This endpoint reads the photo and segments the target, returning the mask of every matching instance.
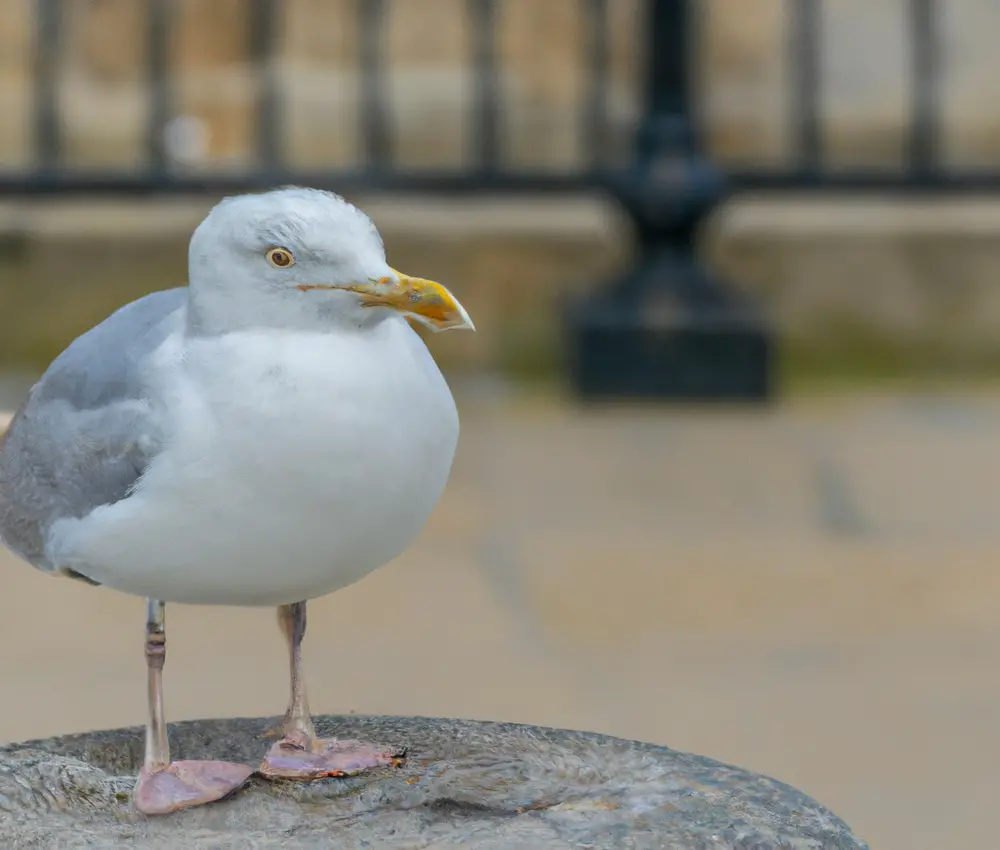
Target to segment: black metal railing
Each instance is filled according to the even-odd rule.
[[[471,37],[470,72],[474,78],[467,147],[473,154],[460,168],[416,169],[399,162],[395,155],[393,120],[388,104],[384,39],[389,0],[360,0],[356,6],[359,37],[360,147],[364,158],[352,166],[301,168],[286,158],[281,82],[276,66],[281,39],[282,0],[248,0],[247,55],[257,83],[249,145],[255,156],[239,169],[179,168],[171,161],[167,147],[168,127],[173,116],[175,72],[170,60],[178,6],[173,0],[135,0],[145,8],[147,40],[145,52],[147,117],[143,155],[139,167],[105,168],[66,162],[59,71],[65,48],[64,27],[69,0],[34,0],[35,35],[33,164],[6,169],[0,161],[0,194],[193,192],[251,189],[282,183],[300,183],[344,189],[369,188],[432,191],[488,190],[545,191],[585,188],[602,182],[608,173],[610,125],[608,105],[608,15],[613,0],[578,0],[586,47],[582,67],[586,92],[577,122],[586,144],[586,159],[568,168],[528,168],[505,163],[501,136],[504,117],[497,46],[497,17],[504,0],[463,0]]]
[[[906,34],[909,117],[902,159],[898,164],[866,167],[831,167],[824,152],[821,66],[824,49],[823,13],[837,0],[787,0],[789,42],[787,47],[791,133],[796,145],[786,168],[729,168],[728,179],[732,187],[775,190],[833,188],[848,190],[943,191],[1000,191],[1000,162],[994,167],[951,168],[942,161],[940,140],[943,126],[941,94],[943,77],[942,61],[943,13],[947,0],[906,0],[900,7],[900,26]]]
[[[282,35],[282,0],[247,0],[247,56],[256,81],[255,117],[249,124],[253,157],[239,169],[178,168],[168,155],[167,130],[174,113],[174,72],[170,47],[179,7],[175,0],[134,0],[146,13],[145,74],[147,113],[142,165],[111,169],[72,164],[65,156],[65,130],[60,99],[60,68],[66,52],[65,26],[70,0],[35,0],[32,164],[9,169],[0,161],[0,193],[225,191],[256,188],[283,182],[303,182],[349,189],[554,191],[606,185],[628,162],[610,155],[613,131],[622,132],[609,113],[609,10],[616,0],[576,0],[583,36],[582,89],[577,125],[586,156],[565,168],[528,168],[511,164],[504,157],[503,129],[506,113],[501,84],[502,60],[497,49],[497,21],[505,0],[463,0],[472,40],[468,68],[475,81],[470,99],[467,148],[473,153],[461,168],[415,169],[397,161],[389,97],[383,34],[392,0],[362,0],[356,4],[359,39],[360,141],[364,159],[350,166],[301,168],[289,160],[282,111],[285,100],[277,67]],[[786,48],[790,125],[795,149],[781,168],[719,163],[731,188],[786,190],[817,188],[982,191],[1000,191],[1000,168],[951,169],[941,162],[941,10],[946,0],[905,0],[900,23],[908,33],[910,120],[901,167],[830,168],[824,150],[821,67],[824,47],[824,11],[837,0],[786,0],[789,39]],[[671,60],[663,55],[666,35],[650,29],[644,14],[634,22],[635,51],[649,54],[653,62]],[[688,24],[698,4],[685,12],[685,47],[695,40]],[[698,103],[688,102],[686,112],[693,126]],[[687,0],[662,0],[684,6]]]

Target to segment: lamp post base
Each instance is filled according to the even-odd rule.
[[[685,401],[766,402],[773,395],[773,333],[757,310],[734,294],[728,292],[695,265],[679,257],[660,257],[645,265],[619,284],[571,304],[566,316],[570,355],[570,378],[573,391],[582,400],[621,399],[629,398]]]

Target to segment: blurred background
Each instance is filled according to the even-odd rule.
[[[876,849],[988,846],[1000,777],[1000,453],[1000,62],[995,49],[1000,6],[988,0],[136,0],[2,0],[0,25],[0,410],[13,411],[44,367],[70,340],[129,299],[184,282],[188,235],[222,194],[298,182],[335,189],[359,204],[379,225],[393,266],[446,283],[464,301],[480,331],[429,339],[457,394],[465,428],[450,487],[424,536],[407,555],[364,581],[312,606],[306,653],[315,711],[465,716],[580,728],[654,741],[758,770],[798,786],[831,807]],[[0,738],[11,740],[143,721],[142,601],[44,577],[0,555]],[[168,718],[280,713],[286,701],[285,652],[270,611],[169,607]]]

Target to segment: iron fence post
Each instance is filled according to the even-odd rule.
[[[581,399],[636,397],[675,399],[764,400],[771,395],[772,336],[757,307],[706,270],[696,257],[696,238],[703,220],[727,193],[721,172],[701,153],[691,96],[692,50],[691,14],[694,4],[687,0],[646,0],[648,44],[645,73],[645,116],[637,135],[635,163],[619,177],[611,178],[610,189],[634,223],[638,253],[632,269],[591,296],[571,303],[567,312],[571,384]]]

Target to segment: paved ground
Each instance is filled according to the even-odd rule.
[[[770,412],[615,410],[582,413],[552,402],[516,403],[471,396],[464,401],[465,435],[448,494],[426,533],[412,552],[374,576],[313,606],[307,655],[316,710],[467,716],[585,728],[665,743],[770,773],[811,793],[845,817],[875,849],[910,850],[996,846],[994,802],[1000,792],[1000,471],[1000,396],[931,399],[861,398],[798,402]],[[143,604],[135,599],[44,577],[5,557],[0,564],[5,593],[0,601],[1,738],[9,739],[140,722],[145,708],[140,640]],[[283,647],[268,611],[171,607],[167,702],[171,718],[279,712],[285,696]]]

